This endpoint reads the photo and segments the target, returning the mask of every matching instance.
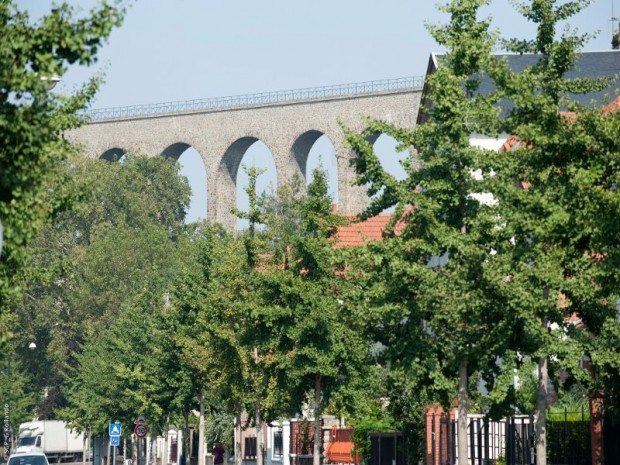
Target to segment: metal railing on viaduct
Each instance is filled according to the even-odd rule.
[[[378,92],[385,92],[416,88],[422,88],[425,77],[411,77],[318,87],[243,95],[215,98],[211,98],[140,105],[94,109],[85,111],[85,116],[91,120],[95,120],[143,116],[211,110],[278,103],[311,100],[316,100],[359,95]]]

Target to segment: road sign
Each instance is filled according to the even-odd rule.
[[[145,438],[148,432],[147,426],[143,424],[137,424],[134,430],[135,435],[139,438]]]
[[[121,434],[121,425],[118,421],[114,423],[110,423],[109,426],[109,435],[110,437],[115,436],[120,436]]]
[[[145,424],[146,424],[146,419],[145,415],[140,415],[135,419],[134,423],[138,425]]]
[[[110,442],[111,446],[119,446],[120,444],[120,436],[111,436],[111,440]]]

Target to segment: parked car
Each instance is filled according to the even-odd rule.
[[[7,465],[49,465],[47,458],[44,453],[38,452],[31,452],[27,453],[15,453],[10,456]]]

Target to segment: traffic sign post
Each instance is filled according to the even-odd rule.
[[[146,416],[142,414],[139,414],[134,421],[135,426],[134,433],[138,439],[138,443],[140,444],[140,440],[146,437],[148,433],[148,429],[146,425]],[[141,446],[138,449],[138,465],[142,464],[141,463]]]
[[[134,430],[134,434],[139,438],[143,438],[147,436],[148,430],[147,426],[144,424],[137,424]]]
[[[117,452],[116,448],[120,443],[120,437],[122,429],[120,422],[109,423],[109,428],[110,444],[112,447],[112,465],[116,465],[116,452]]]
[[[109,426],[109,436],[111,437],[116,436],[120,436],[122,430],[120,422],[116,422],[114,423],[110,423]]]
[[[145,423],[145,419],[142,415],[135,420],[136,425],[134,429],[134,434],[138,438],[138,442],[140,445],[140,440],[146,437],[148,433],[148,429]],[[142,447],[139,447],[138,452],[138,465],[140,465],[141,461],[141,451]]]

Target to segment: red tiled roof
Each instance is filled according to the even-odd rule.
[[[372,241],[377,241],[385,238],[385,231],[387,226],[392,218],[392,213],[382,213],[376,216],[371,217],[363,221],[356,221],[358,216],[352,215],[345,216],[352,222],[338,228],[338,231],[334,237],[334,248],[360,246]],[[405,208],[405,210],[393,228],[392,233],[399,234],[406,226],[405,218],[413,212],[414,207],[410,205]]]
[[[620,97],[617,97],[614,101],[604,107],[601,111],[604,115],[620,110]]]
[[[363,245],[370,241],[378,241],[383,239],[385,230],[390,220],[392,215],[388,213],[384,213],[360,222],[353,222],[355,219],[354,215],[348,218],[352,221],[350,224],[339,227],[335,237],[334,247],[338,248],[343,247],[351,247]]]

